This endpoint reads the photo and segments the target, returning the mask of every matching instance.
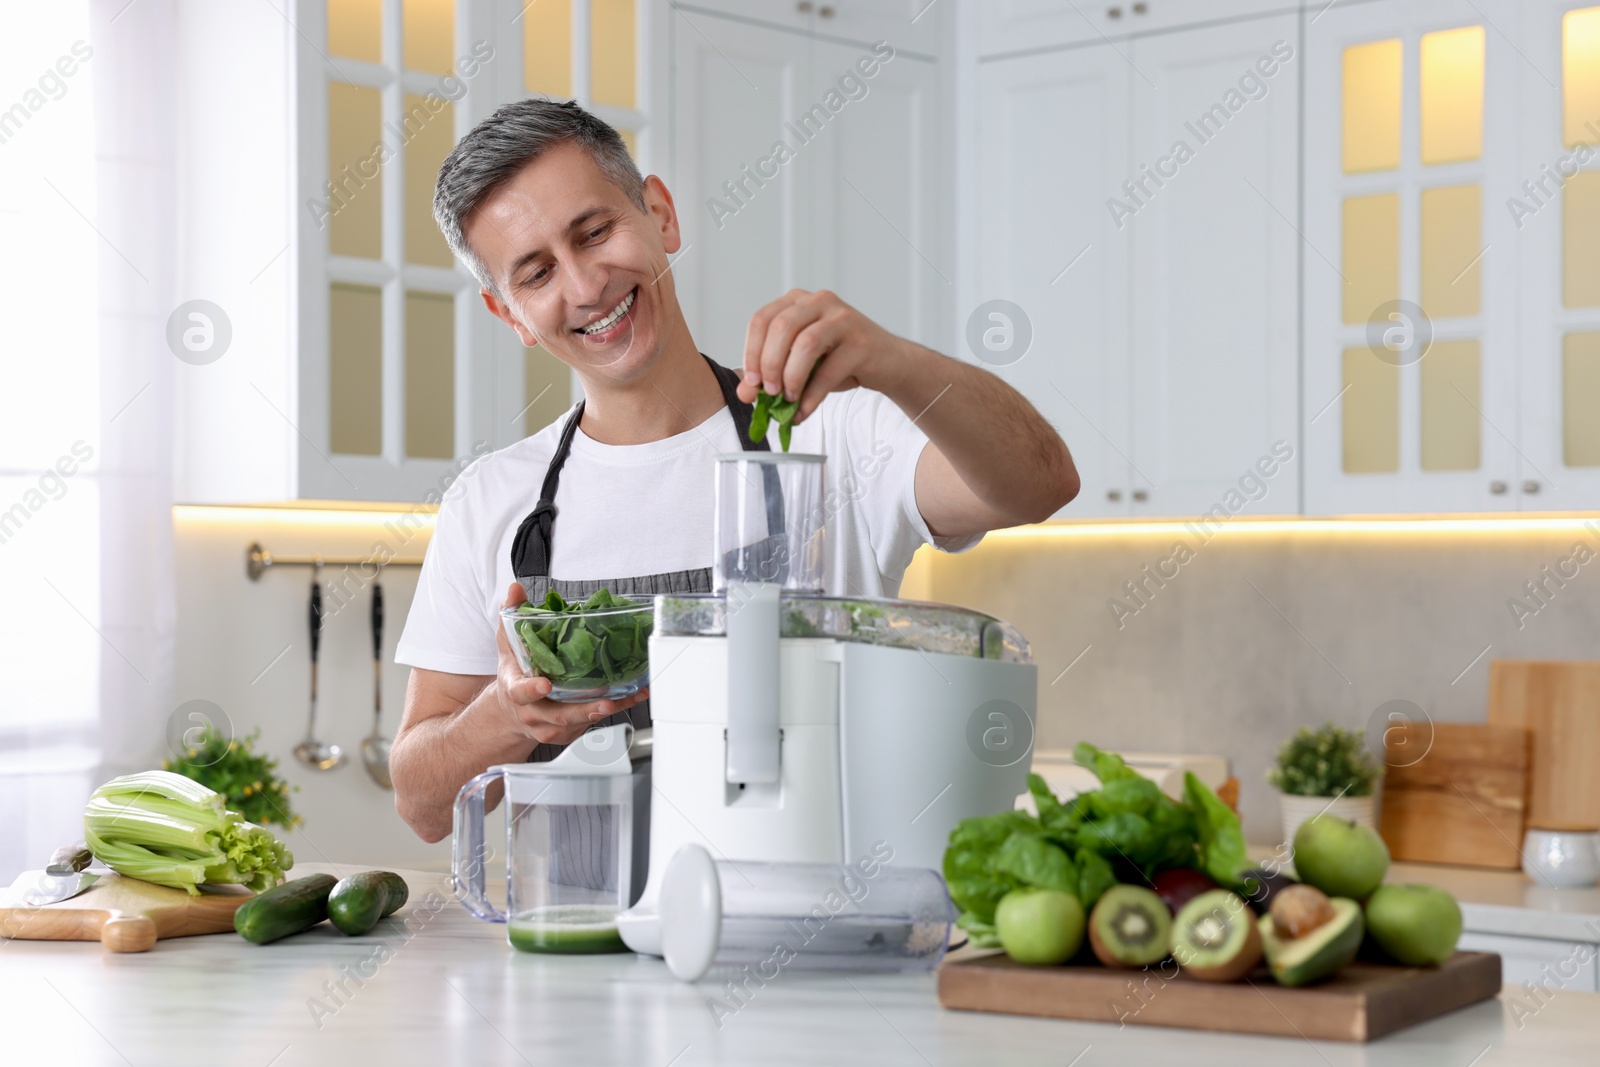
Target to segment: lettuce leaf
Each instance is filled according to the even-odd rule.
[[[1055,889],[1075,895],[1079,889],[1078,871],[1065,850],[1039,835],[1014,831],[994,855],[991,862],[993,868],[1018,880],[1022,885]]]
[[[1219,885],[1236,887],[1240,885],[1239,873],[1250,865],[1241,826],[1237,815],[1191,772],[1185,772],[1185,806],[1193,812],[1198,846],[1198,867],[1215,880]]]
[[[1137,772],[1128,767],[1121,757],[1113,753],[1104,752],[1087,742],[1081,742],[1075,747],[1073,755],[1074,761],[1095,773],[1103,785],[1121,779],[1143,778]]]

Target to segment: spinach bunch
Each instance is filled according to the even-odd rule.
[[[943,862],[944,875],[953,901],[962,913],[958,921],[978,946],[998,945],[994,924],[995,909],[1005,893],[1023,886],[1054,887],[1077,897],[1087,913],[1107,888],[1119,881],[1145,885],[1159,871],[1175,867],[1199,868],[1223,886],[1237,885],[1239,872],[1249,865],[1238,817],[1192,774],[1186,775],[1184,800],[1181,804],[1164,795],[1156,784],[1129,768],[1120,757],[1083,742],[1074,751],[1074,761],[1096,773],[1102,787],[1062,803],[1038,774],[1029,774],[1028,784],[1039,815],[1016,810],[964,820],[953,829]]]
[[[793,419],[798,411],[800,401],[789,401],[782,395],[773,395],[761,390],[754,403],[748,438],[753,442],[760,442],[766,438],[771,420],[777,422],[781,448],[785,453],[789,450]]]
[[[647,666],[647,643],[653,624],[653,613],[642,611],[597,616],[585,614],[610,609],[640,608],[644,606],[617,596],[603,588],[581,603],[569,603],[552,589],[540,604],[522,603],[515,628],[537,673],[550,679],[555,685],[570,689],[591,689],[607,687],[637,677]]]

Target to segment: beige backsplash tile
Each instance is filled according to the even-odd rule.
[[[1299,726],[1334,722],[1362,728],[1380,705],[1395,698],[1409,700],[1440,721],[1484,721],[1489,661],[1498,658],[1600,659],[1600,558],[1580,566],[1534,615],[1518,619],[1507,603],[1514,596],[1535,607],[1523,584],[1541,579],[1582,540],[1600,555],[1600,534],[1578,529],[1264,532],[1231,526],[1202,545],[1194,534],[1178,526],[1082,536],[995,535],[963,556],[919,553],[918,595],[986,610],[1016,625],[1031,642],[1040,673],[1038,745],[1068,748],[1079,740],[1129,750],[1217,753],[1229,756],[1242,783],[1241,806],[1248,838],[1259,843],[1275,839],[1277,800],[1263,778],[1281,741]],[[1135,606],[1122,583],[1141,579],[1181,540],[1194,552],[1161,587],[1148,581],[1147,604],[1119,620],[1107,601]]]

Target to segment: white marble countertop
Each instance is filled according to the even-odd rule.
[[[1462,905],[1464,928],[1474,932],[1600,944],[1600,885],[1580,888],[1555,888],[1538,884],[1519,871],[1506,871],[1412,863],[1393,863],[1386,881],[1432,883],[1452,893]]]
[[[165,940],[145,954],[114,955],[96,943],[5,941],[0,947],[0,1062],[169,1067],[294,1067],[307,1064],[636,1065],[663,1066],[832,1064],[1094,1067],[1099,1064],[1182,1061],[1186,1067],[1316,1063],[1329,1067],[1593,1064],[1600,1039],[1600,995],[1558,992],[1534,1015],[1516,1020],[1501,1000],[1486,1002],[1363,1046],[944,1011],[936,1004],[933,976],[840,976],[785,971],[718,1026],[707,1001],[722,991],[709,980],[693,986],[672,980],[661,961],[633,956],[558,957],[516,953],[504,941],[504,927],[476,922],[449,897],[448,882],[438,874],[404,871],[412,890],[409,905],[367,937],[347,938],[326,925],[269,946],[254,946],[231,934]],[[323,864],[301,864],[295,875],[333,869]]]

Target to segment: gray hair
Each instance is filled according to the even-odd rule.
[[[465,223],[484,200],[523,168],[552,147],[571,141],[586,151],[608,181],[623,191],[641,211],[645,210],[644,181],[618,131],[571,101],[554,102],[537,97],[504,104],[465,135],[446,157],[440,169],[433,201],[433,214],[452,252],[468,266],[482,285],[498,295],[498,289],[482,261],[470,247],[464,234]]]

